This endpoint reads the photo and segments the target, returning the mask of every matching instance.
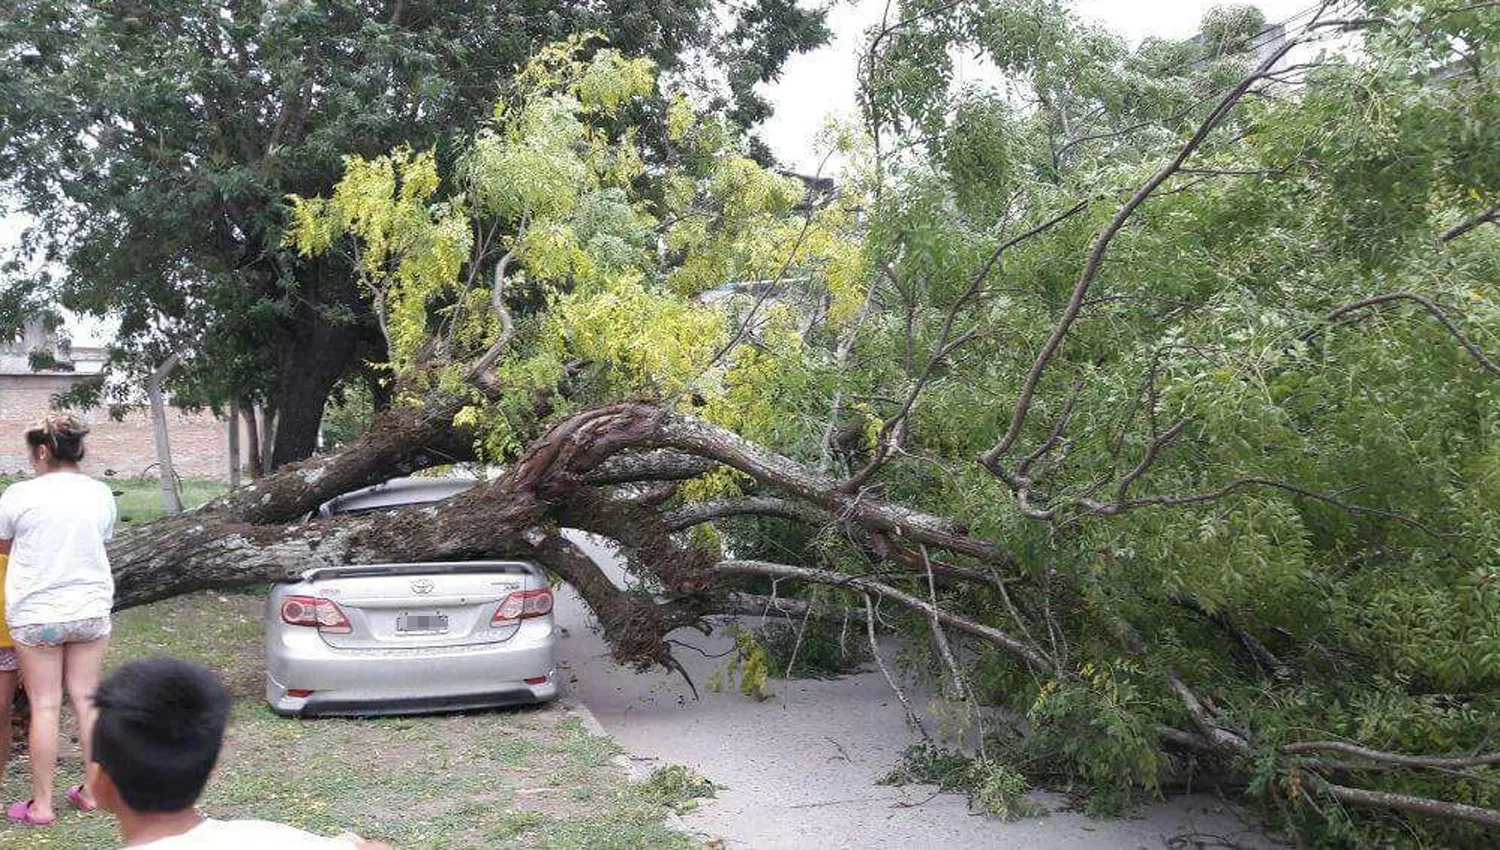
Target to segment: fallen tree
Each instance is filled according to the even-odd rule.
[[[292,242],[306,253],[347,252],[390,344],[398,405],[342,451],[285,469],[195,511],[122,535],[112,550],[122,606],[193,590],[275,579],[320,563],[504,556],[535,558],[583,595],[621,664],[675,668],[670,632],[798,586],[906,637],[913,668],[949,693],[985,765],[1076,790],[1092,809],[1111,813],[1198,776],[1229,777],[1310,839],[1358,844],[1416,834],[1441,844],[1480,844],[1500,805],[1490,720],[1500,708],[1494,394],[1496,228],[1470,208],[1500,183],[1471,125],[1494,119],[1491,78],[1434,83],[1411,70],[1452,46],[1426,34],[1470,32],[1483,10],[1434,2],[1414,22],[1371,2],[1367,18],[1318,17],[1252,65],[1254,18],[1210,19],[1205,44],[1127,51],[1048,4],[1002,2],[919,9],[878,31],[865,67],[870,138],[839,141],[870,178],[838,198],[816,200],[740,155],[726,126],[679,100],[666,133],[684,150],[667,174],[647,173],[628,128],[628,105],[656,84],[646,64],[578,42],[544,50],[448,175],[429,151],[353,159],[331,198],[298,199]],[[301,522],[323,500],[356,486],[469,457],[505,464],[504,474],[438,506]],[[987,30],[1011,34],[985,48],[1039,100],[1029,112],[984,96],[950,105],[944,79],[913,72],[929,43]],[[641,588],[622,590],[559,533],[580,528],[616,543]],[[1305,40],[1344,29],[1369,33],[1370,60],[1289,61]],[[931,145],[926,164],[907,169],[892,142]],[[705,306],[726,279],[751,282],[722,307]],[[997,725],[979,706],[1005,706],[1019,722]],[[1056,75],[1054,48],[1087,73]]]
[[[1068,679],[1079,677],[1039,645],[944,609],[897,584],[932,580],[910,569],[878,573],[876,578],[759,561],[717,560],[706,550],[681,545],[672,535],[676,524],[658,507],[610,496],[627,473],[631,482],[668,480],[704,471],[684,456],[725,465],[798,502],[797,519],[855,528],[1012,570],[1015,564],[997,543],[969,535],[952,521],[876,499],[858,499],[842,492],[836,480],[815,477],[793,461],[750,444],[731,432],[651,404],[629,403],[585,410],[548,430],[503,476],[435,506],[288,524],[350,486],[417,469],[423,458],[438,458],[436,416],[390,413],[367,436],[336,455],[290,467],[189,514],[169,517],[125,534],[110,548],[119,583],[119,607],[129,607],[195,590],[281,580],[316,565],[502,557],[536,560],[577,590],[596,615],[618,662],[642,668],[657,665],[677,668],[667,635],[681,627],[705,627],[704,618],[730,609],[734,576],[763,576],[837,588],[886,600],[960,637],[990,645],[1038,674]],[[1304,741],[1278,748],[1316,787],[1349,804],[1432,814],[1500,828],[1500,810],[1347,787],[1324,780],[1324,772],[1357,771],[1381,764],[1452,770],[1500,765],[1500,753],[1453,756],[1401,755],[1334,741]],[[1231,760],[1252,754],[1252,743],[1222,727],[1185,682],[1172,675],[1189,727],[1157,729],[1163,744]],[[558,531],[564,527],[583,529],[618,543],[637,570],[656,579],[661,595],[624,592]],[[792,513],[785,503],[747,502],[743,512],[780,516]],[[1330,762],[1320,752],[1353,756],[1357,762]]]

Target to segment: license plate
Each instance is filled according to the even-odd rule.
[[[398,618],[396,627],[398,632],[442,633],[448,631],[448,616],[441,614],[403,614]]]

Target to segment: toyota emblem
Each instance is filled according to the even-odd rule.
[[[410,586],[413,592],[419,595],[426,595],[431,593],[434,588],[434,583],[430,580],[425,578],[421,578],[412,581]]]

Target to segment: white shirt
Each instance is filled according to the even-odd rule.
[[[291,827],[266,821],[248,820],[225,821],[205,819],[186,833],[138,845],[133,845],[127,850],[351,850],[355,846],[347,840],[320,837]]]
[[[104,545],[112,538],[117,509],[111,489],[104,484],[80,473],[56,472],[12,484],[0,496],[0,538],[13,540],[6,580],[6,621],[11,627],[73,621],[107,616],[113,606],[114,582]]]

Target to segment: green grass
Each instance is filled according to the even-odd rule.
[[[118,493],[119,525],[121,529],[143,525],[161,516],[163,512],[160,484],[156,479],[144,478],[101,478]],[[179,495],[184,507],[188,509],[196,508],[227,491],[227,483],[205,479],[183,479]]]
[[[665,827],[666,812],[682,803],[657,782],[632,783],[613,759],[621,750],[611,739],[592,735],[563,706],[439,717],[301,721],[278,718],[263,705],[263,659],[259,625],[263,596],[204,592],[120,613],[107,663],[112,666],[133,658],[165,654],[206,663],[222,674],[237,700],[220,768],[201,805],[214,818],[267,818],[327,835],[350,829],[407,850],[504,846],[527,848],[683,848],[696,846],[690,838]],[[42,831],[0,827],[0,850],[77,850],[119,846],[112,819],[104,814],[82,815],[63,807],[57,826]],[[14,761],[3,784],[4,801],[25,797],[28,784],[24,757]],[[76,748],[65,745],[58,788],[78,782],[81,771]],[[701,787],[683,791],[701,797]]]

